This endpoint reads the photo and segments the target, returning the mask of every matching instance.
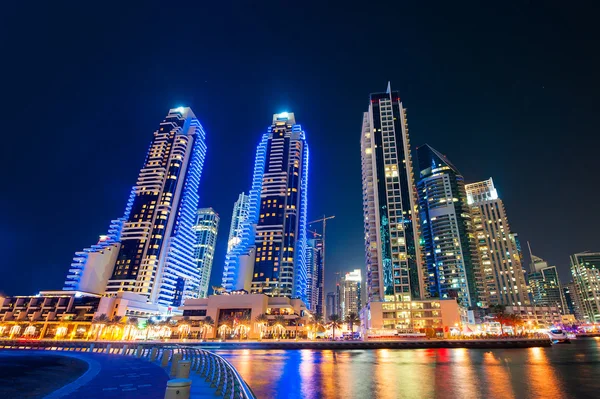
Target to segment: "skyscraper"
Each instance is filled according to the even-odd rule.
[[[575,283],[572,281],[563,286],[563,292],[568,312],[570,314],[574,315],[576,320],[581,321],[585,320],[582,311],[583,307],[581,303],[581,299],[578,293]]]
[[[222,282],[223,287],[228,291],[242,290],[250,291],[254,268],[256,250],[255,241],[260,205],[260,201],[267,157],[267,146],[269,139],[269,133],[264,133],[257,147],[254,166],[251,189],[248,196],[242,194],[234,205],[233,216],[239,215],[234,234],[230,229],[230,240],[226,257]]]
[[[171,109],[154,134],[146,158],[133,191],[133,199],[129,213],[124,222],[120,238],[121,245],[112,274],[105,291],[110,294],[125,290],[146,296],[149,302],[167,306],[179,306],[184,299],[198,297],[199,275],[194,256],[195,235],[193,230],[199,198],[199,184],[206,150],[205,132],[190,107]]]
[[[354,271],[346,273],[343,283],[343,289],[341,307],[341,317],[343,318],[347,317],[351,313],[358,315],[361,308],[361,289],[362,277],[360,269],[355,269]]]
[[[216,243],[219,224],[219,215],[215,212],[213,208],[202,208],[197,211],[197,219],[193,228],[196,234],[196,238],[194,255],[199,273],[200,279],[198,297],[203,298],[207,297],[209,284],[212,268]]]
[[[428,286],[431,297],[448,298],[457,298],[460,305],[466,308],[482,307],[485,303],[485,289],[480,269],[480,259],[478,254],[472,221],[465,190],[464,179],[456,167],[443,155],[428,145],[417,148],[417,155],[420,172],[420,177],[417,183],[425,248],[425,256],[429,279]]]
[[[363,115],[361,143],[362,177],[364,218],[367,304],[373,301],[408,301],[412,298],[420,298],[425,295],[421,253],[420,249],[418,212],[406,115],[398,92],[391,90],[391,86],[388,82],[387,92],[371,94],[368,110]]]
[[[334,314],[338,314],[339,315],[337,312],[338,307],[336,299],[336,295],[335,292],[328,292],[326,296],[326,312],[325,317],[328,317]]]
[[[307,269],[307,301],[306,305],[310,311],[320,314],[323,314],[324,287],[323,286],[323,239],[315,237],[307,241],[307,253],[306,257]]]
[[[131,194],[130,200],[126,208],[125,217],[111,221],[108,234],[100,236],[98,243],[81,251],[76,252],[70,267],[63,289],[69,291],[79,291],[93,293],[103,293],[113,270],[120,247],[121,247],[120,238],[124,222],[128,216],[133,198]]]
[[[227,291],[242,289],[245,287],[243,283],[238,284],[237,279],[239,270],[238,265],[238,257],[235,252],[239,247],[244,245],[243,240],[249,236],[247,231],[245,235],[244,228],[248,227],[246,223],[249,217],[250,209],[250,196],[242,192],[234,204],[231,223],[229,233],[226,258],[223,272],[222,285]]]
[[[546,306],[552,306],[558,308],[562,314],[568,314],[568,312],[559,278],[558,271],[556,266],[549,266],[547,262],[540,258],[532,254],[530,248],[530,255],[532,262],[530,266],[531,273],[527,276],[533,302],[535,305]]]
[[[511,232],[503,202],[499,197],[491,177],[487,180],[465,185],[467,201],[471,208],[478,250],[481,257],[481,267],[487,295],[487,301],[489,305],[500,305],[518,306],[530,304],[527,290],[527,286],[523,270],[521,255],[517,243],[516,235]]]
[[[266,134],[266,151],[261,162],[264,166],[260,195],[259,212],[255,238],[256,252],[251,287],[251,293],[263,293],[270,296],[297,297],[306,303],[307,281],[306,251],[308,160],[309,154],[305,134],[300,125],[296,123],[293,113],[284,112],[273,116],[273,121]]]
[[[571,256],[571,271],[576,288],[577,294],[581,302],[583,318],[587,322],[600,322],[600,252],[585,252],[575,254]]]

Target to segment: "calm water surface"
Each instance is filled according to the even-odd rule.
[[[600,398],[600,339],[580,339],[569,345],[557,345],[550,348],[506,349],[482,350],[478,349],[352,350],[252,350],[217,351],[235,366],[259,398],[390,398],[519,398]]]

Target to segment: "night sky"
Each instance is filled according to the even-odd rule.
[[[249,190],[256,145],[276,112],[291,111],[306,131],[310,148],[309,203],[310,219],[333,214],[337,217],[328,226],[327,281],[332,284],[335,272],[364,267],[360,149],[361,115],[367,109],[369,92],[385,91],[388,79],[399,92],[407,111],[413,149],[426,142],[449,157],[469,182],[493,177],[506,206],[512,230],[531,243],[535,254],[558,266],[567,280],[570,253],[599,249],[600,199],[598,115],[600,92],[597,10],[576,7],[570,2],[523,1],[462,3],[458,2],[424,2],[422,8],[399,1],[325,5],[320,2],[204,2],[149,2],[100,2],[96,8],[87,2],[7,2],[0,13],[2,143],[0,147],[3,176],[0,227],[0,293],[26,295],[45,289],[60,289],[75,251],[94,244],[107,229],[110,220],[122,216],[126,199],[141,167],[154,130],[172,106],[191,106],[207,132],[208,152],[201,182],[201,206],[213,206],[222,218],[211,283],[220,284],[232,207],[240,192]]]

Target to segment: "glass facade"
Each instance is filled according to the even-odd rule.
[[[531,272],[528,276],[528,282],[533,304],[541,306],[548,306],[555,307],[563,314],[568,314],[568,310],[559,278],[558,271],[555,266],[550,266],[542,259],[536,256],[531,255],[532,262],[531,267]]]
[[[195,234],[193,230],[199,198],[198,192],[201,173],[206,152],[205,132],[190,108],[179,107],[171,110],[155,132],[136,185],[129,215],[124,223],[121,236],[121,246],[112,275],[106,290],[108,294],[120,291],[130,291],[147,296],[150,302],[168,306],[178,306],[184,299],[197,297],[199,288],[199,274],[194,257]]]
[[[307,269],[307,308],[311,311],[323,315],[323,264],[323,240],[318,238],[314,238],[307,241],[307,253],[306,257]]]
[[[431,297],[444,298],[456,298],[461,306],[470,308],[483,306],[485,289],[480,268],[480,259],[478,254],[471,215],[466,196],[464,179],[457,169],[440,153],[428,145],[417,148],[417,155],[420,172],[420,177],[417,184],[425,250],[425,258],[428,274],[428,289]]]
[[[255,245],[256,227],[258,220],[266,161],[267,147],[270,133],[264,133],[261,138],[256,151],[251,190],[248,195],[241,194],[234,206],[232,225],[236,222],[235,232],[230,231],[230,241],[225,261],[222,281],[223,287],[228,291],[244,290],[250,292],[256,249]],[[234,216],[238,216],[237,221]]]
[[[477,244],[480,256],[487,303],[491,305],[504,305],[517,306],[530,304],[527,288],[526,279],[522,263],[521,250],[517,235],[511,232],[503,202],[499,197],[491,178],[490,179],[466,185],[467,200],[471,209]]]
[[[390,85],[385,93],[371,93],[368,112],[364,113],[361,140],[362,175],[365,240],[365,253],[367,269],[366,281],[367,301],[393,301],[420,297],[426,294],[424,288],[424,279],[419,238],[419,222],[406,115],[398,92],[392,91]]]
[[[299,298],[307,303],[307,276],[306,250],[308,158],[308,148],[304,132],[300,125],[296,124],[293,113],[274,114],[272,125],[268,128],[262,183],[259,202],[259,213],[256,229],[255,241],[256,249],[251,287],[251,293],[263,293],[270,296],[282,296]]]
[[[196,235],[196,241],[194,247],[194,255],[199,273],[200,279],[198,297],[203,298],[207,297],[209,284],[213,261],[219,224],[219,215],[211,208],[202,208],[197,211],[197,219],[194,228]]]
[[[581,304],[581,312],[585,322],[600,322],[600,253],[585,252],[571,255],[571,271],[579,300]]]

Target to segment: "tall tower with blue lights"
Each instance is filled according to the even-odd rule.
[[[198,207],[200,179],[206,152],[205,133],[200,123],[189,107],[172,108],[154,133],[152,141],[129,203],[119,236],[120,245],[106,289],[108,295],[123,291],[132,292],[146,296],[149,302],[167,306],[178,306],[187,298],[198,297],[200,276],[194,253],[196,212]]]
[[[244,289],[243,279],[238,285],[239,265],[239,257],[241,254],[239,250],[248,247],[250,234],[245,230],[248,226],[248,222],[250,211],[250,197],[247,193],[242,192],[234,204],[231,223],[229,232],[226,256],[222,277],[222,287],[227,291],[239,290]]]
[[[296,121],[293,113],[284,112],[273,116],[272,124],[263,137],[264,151],[257,158],[257,163],[263,166],[262,182],[259,196],[255,197],[258,213],[255,235],[255,255],[251,286],[251,293],[263,293],[270,296],[281,296],[299,298],[306,303],[308,279],[306,254],[307,238],[307,194],[309,154],[305,133]]]
[[[420,172],[418,186],[426,265],[428,272],[428,287],[430,296],[436,298],[456,298],[462,307],[472,309],[484,306],[486,299],[486,290],[482,273],[474,226],[465,188],[464,178],[453,164],[443,155],[428,145],[423,145],[416,150]]]

